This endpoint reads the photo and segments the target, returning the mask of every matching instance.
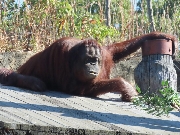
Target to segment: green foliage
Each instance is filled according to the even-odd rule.
[[[178,37],[179,39],[180,37],[180,22],[178,19],[180,15],[179,13],[179,9],[180,1],[178,0],[162,0],[156,1],[158,0],[152,0],[152,8],[153,12],[154,24],[156,31],[160,31],[168,33],[177,35]],[[139,17],[138,16],[139,22],[143,27],[143,30],[149,32],[150,30],[149,31],[150,22],[148,21],[147,10],[147,1],[145,0],[139,0],[137,4],[137,10]]]
[[[131,0],[111,0],[111,6],[110,10],[111,18],[111,27],[106,26],[106,0],[100,0],[99,1],[89,0],[26,0],[20,5],[13,0],[3,0],[0,4],[1,9],[0,14],[0,31],[2,35],[0,37],[0,51],[5,51],[20,48],[21,50],[29,46],[33,46],[31,49],[36,51],[39,48],[44,48],[51,44],[55,40],[61,37],[68,36],[83,38],[82,39],[90,37],[97,39],[101,44],[105,44],[107,39],[112,42],[126,40],[145,33],[149,32],[149,23],[147,15],[147,7],[146,0],[141,0],[138,2],[139,10],[135,10],[136,4],[134,8]],[[166,0],[159,1],[153,0],[153,6],[155,25],[157,31],[160,31],[175,34],[179,37],[180,29],[180,19],[179,0],[174,0],[170,1]],[[171,8],[169,10],[169,4]]]
[[[77,18],[75,18],[75,31],[76,35],[78,32],[79,37],[84,38],[82,37],[86,38],[91,37],[97,40],[101,43],[103,43],[106,38],[109,37],[112,39],[114,37],[119,35],[119,32],[113,27],[108,27],[106,26],[104,21],[102,21],[98,15],[92,15],[90,14],[85,16],[83,15],[77,17],[76,15]]]
[[[143,95],[136,98],[134,98],[133,103],[134,104],[141,107],[146,111],[151,114],[159,116],[162,115],[168,115],[174,108],[174,106],[180,106],[180,98],[177,92],[176,92],[170,87],[169,86],[168,81],[162,81],[162,88],[163,89],[159,90],[160,94],[159,93],[155,93],[150,95],[147,93],[143,94]],[[140,91],[140,89],[137,85],[137,89],[139,93]]]

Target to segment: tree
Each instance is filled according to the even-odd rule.
[[[155,31],[155,26],[153,14],[152,1],[153,0],[146,0],[147,2],[147,7],[148,17],[150,25],[150,29],[151,33],[153,31]]]
[[[111,25],[111,9],[110,11],[111,0],[106,0],[106,25],[109,26]]]

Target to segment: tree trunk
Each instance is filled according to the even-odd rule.
[[[148,17],[150,25],[150,32],[155,31],[155,27],[153,15],[152,1],[153,0],[146,0],[147,2],[147,3]]]
[[[144,56],[138,66],[135,68],[134,73],[135,80],[136,84],[140,87],[142,93],[144,93],[149,92],[150,94],[155,93],[159,93],[158,91],[163,88],[162,87],[161,82],[164,81],[168,81],[169,83],[169,85],[173,90],[177,91],[177,76],[176,71],[173,66],[173,63],[172,56],[168,55],[160,54],[156,54],[158,55],[154,55]]]
[[[106,25],[109,26],[111,25],[111,20],[110,7],[111,0],[106,0]]]

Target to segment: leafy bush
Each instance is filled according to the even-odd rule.
[[[98,15],[94,15],[88,14],[89,15],[85,14],[87,15],[82,15],[77,17],[76,19],[75,17],[75,31],[76,35],[78,33],[80,38],[86,38],[91,37],[97,40],[101,43],[104,44],[105,41],[107,37],[111,37],[109,38],[113,39],[113,37],[118,37],[120,35],[119,31],[118,31],[113,27],[107,27],[104,21],[102,21]]]
[[[168,81],[162,81],[161,86],[162,84],[162,88],[163,89],[159,90],[160,94],[155,93],[150,95],[147,93],[146,93],[143,95],[136,98],[134,98],[133,103],[134,104],[141,107],[149,113],[153,114],[154,115],[160,116],[161,115],[167,115],[175,108],[179,108],[180,106],[180,98],[177,92],[176,92],[170,87],[169,86]],[[140,94],[141,92],[141,91],[139,87],[137,85],[137,90]]]
[[[9,51],[24,50],[26,51],[31,50],[36,52],[42,50],[48,46],[58,38],[68,36],[73,37],[77,37],[83,39],[89,37],[95,38],[102,44],[107,44],[107,40],[110,43],[130,39],[136,36],[144,34],[150,32],[149,29],[150,22],[149,22],[147,14],[147,4],[145,0],[136,2],[131,0],[112,0],[110,9],[111,23],[110,27],[106,26],[107,15],[106,12],[106,7],[107,1],[103,0],[96,1],[92,0],[49,0],[24,0],[22,4],[19,0],[4,0],[0,2],[1,11],[0,14],[0,52]],[[155,22],[155,27],[157,31],[160,31],[173,34],[180,38],[180,19],[179,0],[173,1],[164,0],[162,1],[152,0],[154,14],[153,15]]]

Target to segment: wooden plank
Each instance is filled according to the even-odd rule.
[[[103,95],[98,98],[92,98],[80,97],[69,95],[63,93],[51,91],[41,92],[43,93],[34,92],[13,87],[4,86],[0,86],[0,126],[3,127],[8,125],[10,129],[14,129],[17,132],[25,132],[31,129],[34,133],[43,134],[51,130],[58,132],[63,132],[70,131],[73,127],[73,132],[77,132],[81,129],[88,134],[92,134],[97,131],[104,134],[108,134],[117,133],[117,131],[129,133],[159,134],[171,134],[175,135],[180,133],[180,112],[172,112],[167,118],[166,116],[160,117],[153,116],[141,110],[130,103],[121,102],[119,94],[110,93]]]

